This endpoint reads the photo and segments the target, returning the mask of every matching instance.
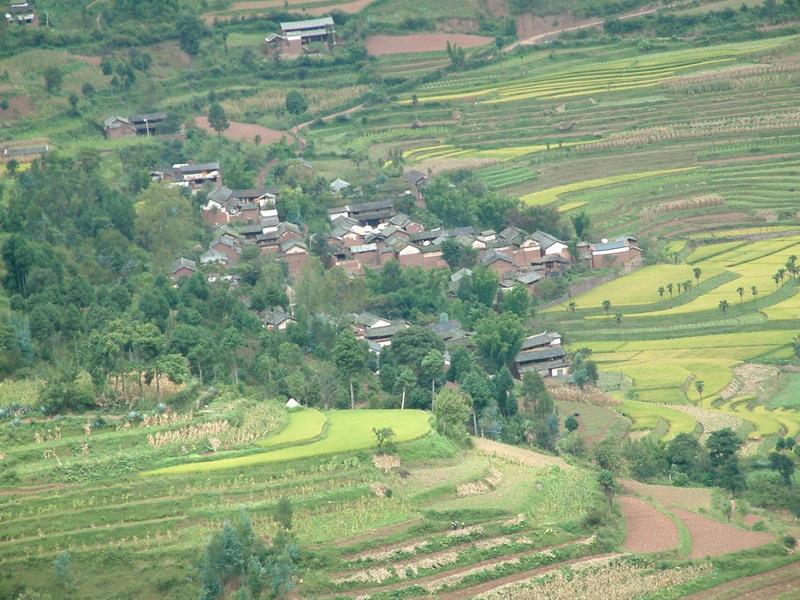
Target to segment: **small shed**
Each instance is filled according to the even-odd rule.
[[[293,398],[289,398],[285,405],[287,409],[296,409],[301,407],[301,405],[297,400]]]

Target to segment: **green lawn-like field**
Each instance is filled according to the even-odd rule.
[[[330,411],[325,414],[329,423],[327,435],[319,441],[241,457],[173,466],[146,472],[145,475],[196,473],[245,467],[260,464],[271,463],[361,450],[375,446],[376,440],[373,428],[391,427],[396,435],[394,442],[405,442],[420,438],[430,431],[429,414],[418,410],[361,410],[357,411]]]
[[[280,446],[296,444],[312,441],[320,436],[323,432],[328,419],[321,411],[314,409],[303,409],[290,414],[287,425],[283,430],[274,435],[259,441],[258,445],[265,448],[272,448]]]

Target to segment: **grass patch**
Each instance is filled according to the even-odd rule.
[[[372,427],[391,427],[396,435],[395,441],[399,443],[420,438],[430,431],[429,414],[418,410],[358,410],[354,411],[330,411],[326,413],[329,423],[328,435],[319,441],[241,457],[173,466],[146,472],[142,475],[197,473],[227,469],[242,468],[260,464],[289,461],[305,458],[362,450],[374,447],[376,442]]]

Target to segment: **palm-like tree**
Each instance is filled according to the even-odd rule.
[[[615,316],[616,323],[619,324],[621,323],[623,316],[624,315],[620,312],[617,312]]]
[[[740,298],[740,303],[744,302],[743,301],[743,298],[745,291],[743,287],[738,287],[736,291]]]
[[[574,313],[577,307],[577,306],[576,302],[572,301],[570,301],[568,305],[568,310],[572,313]]]
[[[699,267],[694,267],[693,270],[693,274],[696,281],[699,285],[700,278],[702,274],[702,269]]]
[[[604,310],[607,316],[609,316],[609,314],[612,304],[610,300],[604,300],[602,303],[603,310]]]
[[[788,271],[792,276],[796,276],[798,271],[797,262],[797,255],[791,255],[788,259],[786,263],[786,267]]]
[[[776,273],[782,285],[786,274],[786,269],[782,268],[780,268]]]
[[[673,295],[673,285],[672,283],[668,283],[666,286],[666,288],[671,298]]]
[[[683,282],[683,285],[684,291],[688,292],[688,291],[692,289],[693,285],[694,284],[690,281],[692,280],[687,280]]]
[[[726,317],[729,306],[730,306],[728,301],[724,299],[719,301],[719,307],[722,311],[724,316]]]
[[[665,288],[662,286],[661,285],[658,289],[658,293],[661,299],[663,296],[665,292]]]
[[[758,290],[756,286],[751,286],[750,291],[751,291],[751,295],[754,297],[758,295]]]
[[[699,395],[699,399],[702,404],[702,400],[704,389],[704,381],[700,380],[695,380],[694,385]]]
[[[776,288],[779,286],[780,280],[780,276],[776,272],[772,277],[773,281],[775,282]]]

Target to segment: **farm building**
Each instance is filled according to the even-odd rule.
[[[167,119],[168,114],[162,111],[157,113],[134,115],[128,119],[138,135],[155,135],[164,127],[164,123]]]
[[[110,139],[116,139],[124,137],[136,135],[136,129],[130,121],[130,120],[124,117],[116,116],[111,116],[104,120],[104,129],[106,137]]]
[[[300,53],[305,46],[314,43],[322,43],[332,47],[336,43],[334,21],[330,16],[321,18],[280,23],[280,33],[273,33],[266,37],[265,41],[269,48],[279,50],[284,49],[294,53]]]
[[[611,241],[604,239],[599,243],[589,244],[589,251],[592,268],[600,268],[623,267],[630,265],[636,265],[642,262],[642,251],[636,244],[638,240],[629,236],[624,236]]]
[[[178,258],[173,264],[170,273],[171,278],[175,280],[191,276],[198,271],[195,261],[184,258]]]
[[[562,344],[562,339],[560,334],[553,332],[544,332],[540,334],[530,336],[525,340],[514,362],[514,370],[519,378],[527,372],[536,372],[543,376],[565,376],[569,374],[569,364],[566,353]]]
[[[104,120],[103,124],[106,137],[112,139],[136,135],[143,135],[147,136],[159,134],[163,130],[168,116],[167,113],[159,112],[150,114],[134,115],[127,118],[113,115]]]
[[[199,187],[207,183],[222,184],[222,177],[220,164],[217,162],[209,163],[186,163],[174,164],[171,171],[165,172],[153,172],[153,178],[158,181],[165,180],[169,182],[169,185],[181,187],[194,188]]]
[[[296,323],[296,319],[279,308],[275,308],[263,312],[262,318],[265,328],[271,331],[276,330],[285,330],[290,323]]]
[[[330,209],[329,214],[331,221],[335,221],[339,217],[343,216],[353,220],[363,225],[377,226],[387,222],[398,213],[395,209],[393,200],[389,199],[359,204],[349,205]]]
[[[35,11],[35,7],[33,1],[17,1],[9,4],[5,17],[6,21],[10,24],[26,25],[31,24],[38,24],[38,18]]]

